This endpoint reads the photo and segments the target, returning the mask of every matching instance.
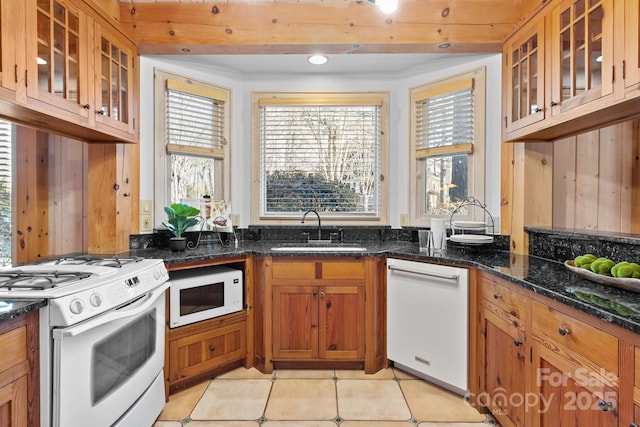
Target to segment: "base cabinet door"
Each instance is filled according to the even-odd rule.
[[[365,344],[365,297],[364,286],[350,286],[334,286],[320,287],[319,294],[319,323],[321,327],[319,334],[319,357],[325,359],[363,359]]]
[[[273,359],[287,359],[298,360],[318,358],[323,359],[336,359],[345,360],[364,358],[364,286],[339,285],[337,286],[273,286]]]
[[[231,362],[243,359],[246,354],[246,322],[242,321],[213,329],[209,327],[202,331],[169,341],[169,380],[171,384],[193,378]],[[203,326],[207,326],[206,322],[201,322]]]
[[[537,302],[532,302],[532,361],[531,380],[535,406],[530,409],[537,415],[535,426],[543,427],[614,427],[619,425],[619,342],[617,337],[560,311]]]
[[[482,403],[488,407],[504,427],[525,426],[525,406],[519,396],[525,396],[525,361],[524,330],[518,326],[518,320],[503,312],[506,317],[500,317],[492,308],[482,308],[481,314],[482,333],[484,337],[483,348],[484,371],[482,380],[484,384],[484,394]]]
[[[27,427],[27,377],[25,375],[0,388],[0,426],[7,427]]]
[[[567,359],[540,344],[534,352],[534,361],[536,366],[535,383],[538,387],[539,396],[535,401],[536,406],[532,409],[539,414],[539,427],[618,427],[618,393],[616,389],[605,384],[597,375],[573,364]]]
[[[300,359],[313,358],[318,357],[318,286],[274,286],[273,291],[273,358]]]

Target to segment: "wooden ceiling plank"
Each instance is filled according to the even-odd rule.
[[[257,3],[121,3],[121,23],[138,44],[141,54],[180,54],[187,48],[190,54],[221,53],[307,53],[322,47],[328,53],[347,53],[364,52],[368,53],[467,52],[500,52],[502,41],[521,19],[521,0],[433,0],[402,3],[400,9],[392,15],[384,15],[373,5],[367,2],[307,2],[291,3],[279,2]],[[451,44],[449,49],[438,48],[443,44]]]

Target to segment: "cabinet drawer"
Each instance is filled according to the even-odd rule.
[[[26,361],[27,357],[27,329],[25,325],[7,332],[0,335],[0,347],[2,350],[0,353],[0,372],[1,372],[21,362]]]
[[[479,296],[494,305],[510,314],[512,316],[522,320],[525,314],[526,298],[520,294],[512,291],[506,287],[497,283],[495,279],[491,279],[485,276],[481,276],[479,282]]]
[[[363,280],[365,277],[365,267],[363,262],[359,260],[318,260],[286,261],[282,262],[275,260],[272,265],[272,279],[301,279],[312,280],[316,279],[331,280],[350,279]]]
[[[323,262],[322,271],[322,279],[365,279],[365,267],[362,261],[356,260],[358,261],[327,261]]]
[[[233,361],[243,359],[246,355],[246,322],[243,321],[212,330],[170,341],[169,346],[169,371],[170,381],[174,382],[198,375]]]
[[[282,262],[274,261],[271,268],[272,278],[277,279],[314,279],[317,277],[316,268],[316,261],[294,261]]]
[[[542,334],[569,350],[590,360],[596,365],[618,375],[618,354],[619,344],[617,338],[595,327],[556,310],[539,303],[532,302],[532,329],[537,334]]]

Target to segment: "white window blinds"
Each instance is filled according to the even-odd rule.
[[[192,84],[167,79],[166,105],[165,112],[165,133],[168,153],[187,153],[195,155],[214,157],[224,157],[224,152],[223,148],[226,143],[225,134],[225,110],[226,94],[223,92]]]
[[[471,152],[474,138],[474,102],[473,79],[466,79],[450,85],[446,85],[435,92],[429,91],[415,96],[415,145],[418,158],[446,153]]]
[[[335,215],[375,216],[379,214],[379,197],[378,178],[380,174],[380,99],[360,99],[347,101],[342,105],[322,105],[331,103],[315,102],[320,105],[307,105],[302,101],[278,99],[267,99],[260,103],[260,137],[262,188],[262,215],[274,215],[300,212],[312,208]]]

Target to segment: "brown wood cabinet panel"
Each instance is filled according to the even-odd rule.
[[[3,350],[0,354],[0,372],[27,360],[27,327],[25,325],[0,335],[0,346]]]
[[[271,267],[271,277],[274,279],[315,279],[317,275],[317,271],[316,262],[312,260],[308,261],[293,261],[283,262],[275,259]]]
[[[365,354],[365,290],[363,286],[327,286],[319,288],[319,357],[326,359],[363,359]]]
[[[479,296],[510,315],[518,319],[524,320],[525,310],[527,302],[524,296],[510,290],[505,286],[498,284],[497,278],[481,274],[479,281]]]
[[[0,425],[4,427],[28,427],[27,413],[28,409],[27,404],[27,377],[26,375],[4,386],[0,385]]]
[[[246,354],[246,323],[242,321],[214,329],[206,330],[198,333],[169,341],[169,381],[173,383],[191,378],[236,360],[244,359]]]
[[[322,265],[322,278],[327,280],[340,279],[356,279],[365,280],[365,264],[360,260],[355,260],[353,261],[325,261]]]
[[[319,321],[318,314],[319,304],[318,300],[319,294],[318,288],[314,286],[273,286],[273,317],[272,321],[273,339],[273,358],[278,359],[286,358],[297,359],[306,359],[318,357],[318,339]]]
[[[0,382],[0,426],[18,426],[22,427],[40,425],[39,389],[38,322],[38,312],[34,311],[0,323]]]
[[[612,373],[618,374],[618,363],[619,343],[616,337],[595,327],[537,302],[532,302],[532,329],[543,341],[545,346],[552,349],[565,357],[578,359],[574,363],[587,365],[592,365],[594,370],[603,368]],[[564,349],[576,353],[574,357]],[[593,343],[599,343],[595,347]]]
[[[484,300],[481,304],[480,315],[481,331],[483,338],[480,344],[482,361],[484,367],[481,380],[481,386],[488,399],[482,402],[489,407],[504,427],[525,426],[525,406],[523,402],[513,398],[513,396],[525,396],[525,332],[521,322],[516,318]]]
[[[538,385],[539,397],[536,408],[531,408],[540,414],[539,427],[618,427],[618,404],[619,400],[617,388],[612,387],[600,381],[595,376],[589,376],[564,355],[559,354],[553,349],[541,345],[534,348],[534,365],[536,369],[536,375],[535,380]]]

